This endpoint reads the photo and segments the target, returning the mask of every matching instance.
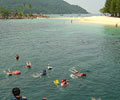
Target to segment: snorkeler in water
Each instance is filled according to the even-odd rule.
[[[8,76],[6,77],[11,76],[12,76],[12,73],[8,67],[8,72],[4,70],[3,72]]]
[[[68,80],[64,79],[62,80],[61,81],[61,87],[65,87],[69,85],[69,84]]]
[[[21,75],[21,71],[16,70],[11,72],[9,68],[8,67],[8,71],[3,70],[5,71],[3,71],[6,75],[8,79],[8,76],[17,75]]]
[[[47,74],[46,70],[42,70],[44,71],[42,73],[38,73],[31,75],[35,78],[41,78],[42,76],[46,76]]]
[[[16,55],[15,58],[18,62],[19,59],[19,55]]]
[[[74,73],[75,76],[86,76],[86,74],[84,73],[82,73],[76,70],[74,66],[73,68],[69,69],[70,72]]]
[[[52,65],[51,67],[49,63],[47,67],[48,67],[48,70],[52,70],[53,69]]]
[[[43,70],[42,74],[41,72],[41,76],[46,76],[47,74],[46,70]]]
[[[31,68],[32,66],[30,61],[27,61],[26,64],[25,68],[26,67],[27,68]]]

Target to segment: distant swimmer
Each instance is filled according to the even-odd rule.
[[[48,66],[48,70],[52,70],[53,69],[52,65],[51,67],[49,63]]]
[[[21,71],[16,70],[11,72],[9,68],[8,71],[8,72],[4,70],[3,72],[7,75],[7,79],[8,77],[9,76],[16,75],[20,75],[21,73]]]
[[[5,73],[8,75],[6,76],[12,76],[12,73],[10,72]]]
[[[4,70],[3,72],[8,76],[12,76],[12,73],[8,67],[8,72]]]
[[[46,76],[47,74],[46,70],[42,70],[44,71],[42,73],[38,73],[31,75],[35,78],[41,78],[42,76]]]
[[[69,71],[73,73],[77,76],[86,76],[86,74],[84,73],[82,73],[78,71],[73,67],[74,68],[69,69]]]
[[[64,79],[62,80],[61,81],[61,87],[65,87],[69,85],[69,84],[68,80]]]
[[[115,24],[115,27],[118,27],[118,24]]]
[[[86,74],[84,73],[78,72],[77,71],[76,76],[86,76]]]
[[[26,64],[25,68],[26,67],[27,68],[31,68],[32,66],[30,61],[27,61]]]
[[[12,100],[27,100],[27,98],[23,96],[20,96],[20,89],[18,88],[14,88],[13,87],[12,92],[15,98],[11,99]]]
[[[15,58],[18,62],[19,59],[19,55],[16,55]]]
[[[71,25],[73,21],[71,19]]]
[[[46,69],[45,71],[44,69],[42,73],[40,73],[40,77],[48,75],[47,74]]]
[[[46,70],[42,70],[44,71],[40,74],[43,76],[46,76],[47,74]]]

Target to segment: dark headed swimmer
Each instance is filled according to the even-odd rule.
[[[13,87],[12,92],[15,98],[11,99],[12,100],[27,100],[27,98],[23,96],[20,96],[20,89],[18,88],[14,88]]]
[[[43,70],[42,75],[43,76],[45,76],[47,74],[46,70]]]
[[[19,59],[19,55],[16,55],[15,58],[18,62]]]

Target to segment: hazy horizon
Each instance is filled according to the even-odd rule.
[[[78,5],[87,10],[88,12],[93,13],[100,13],[99,10],[99,9],[103,8],[106,0],[63,0],[71,4]]]

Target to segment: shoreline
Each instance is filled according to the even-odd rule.
[[[118,27],[120,26],[120,18],[113,17],[105,16],[91,16],[93,17],[88,17],[80,18],[76,21],[79,23],[81,22],[86,23],[97,24],[106,25]]]
[[[42,18],[49,18],[49,16],[46,16],[42,14],[34,14],[30,16],[31,15],[26,14],[26,16],[21,16],[17,14],[18,15],[12,14],[8,16],[2,16],[0,13],[0,18],[1,20],[12,19],[37,19],[37,17]]]
[[[66,20],[70,20],[71,23],[75,23],[73,22],[78,23],[87,23],[94,24],[107,25],[111,26],[120,27],[120,18],[105,16],[98,16],[84,17],[53,17],[45,16],[41,15],[43,16],[39,15],[34,15],[33,17],[29,17],[15,18],[7,18],[10,19],[57,19]],[[5,20],[2,18],[0,18],[1,20]]]
[[[78,23],[86,23],[93,24],[106,25],[111,26],[120,27],[120,18],[105,16],[92,16],[90,17],[49,17],[46,19],[59,19],[66,20],[70,20],[71,23],[75,23],[73,22]],[[42,19],[38,17],[37,19]]]
[[[74,22],[77,23],[88,23],[93,24],[106,25],[118,27],[120,27],[120,18],[105,16],[92,16],[90,17],[62,17],[50,18],[47,19],[66,19],[71,20],[74,24]]]

